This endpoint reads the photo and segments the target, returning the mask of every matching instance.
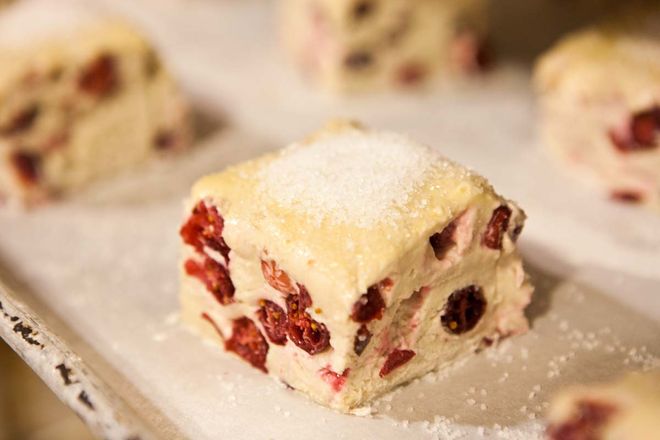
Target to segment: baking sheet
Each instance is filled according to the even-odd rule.
[[[169,437],[291,439],[303,437],[409,439],[503,437],[528,439],[537,437],[542,429],[540,418],[552,392],[564,384],[610,378],[625,370],[660,367],[660,219],[652,214],[602,201],[555,166],[536,145],[533,102],[525,69],[505,68],[484,82],[461,84],[456,91],[444,89],[425,95],[362,97],[345,101],[321,95],[301,84],[281,62],[274,46],[268,1],[246,0],[239,2],[190,1],[182,10],[180,1],[162,0],[156,14],[153,2],[118,2],[113,4],[142,23],[165,49],[189,90],[224,117],[229,125],[178,162],[164,162],[93,187],[67,201],[24,214],[0,211],[0,266],[11,273],[17,293],[38,299],[90,346],[168,420],[160,435]],[[181,201],[196,177],[293,141],[333,116],[356,116],[378,127],[404,131],[441,149],[446,154],[486,174],[498,190],[521,203],[530,217],[521,241],[522,252],[538,290],[529,309],[532,331],[481,353],[449,372],[435,373],[399,389],[362,411],[364,417],[342,415],[319,407],[179,327],[177,317],[177,259]],[[117,381],[105,379],[122,394]]]

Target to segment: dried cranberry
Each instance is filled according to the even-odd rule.
[[[485,312],[487,302],[481,288],[471,284],[470,286],[454,291],[449,297],[444,307],[443,313],[441,316],[441,322],[446,331],[453,334],[462,334],[474,328]]]
[[[257,369],[267,372],[265,365],[269,347],[267,342],[253,321],[246,317],[242,317],[233,321],[232,334],[231,338],[225,342],[225,350],[234,352],[244,359]]]
[[[404,65],[399,68],[396,74],[396,80],[398,84],[405,86],[412,86],[424,81],[428,74],[428,70],[425,66],[418,63],[409,63]]]
[[[260,302],[260,308],[257,312],[257,316],[262,324],[268,338],[273,343],[279,345],[285,345],[287,341],[287,315],[281,307],[275,303],[269,300],[262,299]]]
[[[309,295],[304,291],[303,295],[291,294],[286,297],[288,326],[287,330],[289,338],[296,345],[308,353],[312,355],[322,352],[329,346],[330,339],[330,335],[325,325],[314,320],[311,317],[305,310],[307,304],[311,304],[311,299],[308,300]]]
[[[354,339],[354,351],[359,357],[363,352],[369,343],[372,336],[372,333],[367,329],[366,325],[362,324],[358,330]]]
[[[443,260],[447,253],[455,244],[454,235],[457,226],[455,221],[451,221],[441,232],[433,234],[429,239],[430,244],[434,251],[435,255],[438,260]]]
[[[353,7],[352,12],[353,20],[360,21],[366,18],[372,14],[375,8],[375,4],[370,0],[364,0],[357,2]]]
[[[640,203],[643,199],[642,193],[632,190],[615,190],[610,195],[612,199],[618,201],[626,203]]]
[[[214,206],[209,207],[201,200],[193,209],[191,216],[185,224],[180,228],[180,234],[186,244],[193,246],[199,252],[203,252],[204,245],[222,254],[226,263],[229,263],[229,255],[230,249],[225,242],[222,236],[224,225],[224,221],[222,217]]]
[[[372,65],[373,63],[373,55],[366,51],[356,51],[346,56],[344,63],[346,67],[352,70],[362,70]]]
[[[622,132],[619,130],[611,130],[609,134],[611,140],[614,145],[620,152],[625,153],[648,150],[658,147],[657,137],[660,131],[660,107],[656,106],[648,110],[638,112],[632,115],[626,129]]]
[[[484,72],[490,69],[494,63],[493,49],[488,40],[482,36],[479,35],[472,30],[464,30],[458,33],[453,42],[452,47],[452,53],[454,65],[461,71],[470,74]]]
[[[206,287],[222,305],[226,305],[232,303],[235,290],[233,283],[226,268],[221,264],[205,255],[202,265],[194,260],[190,259],[186,261],[184,267],[187,274],[200,280]]]
[[[611,404],[587,400],[578,402],[576,410],[572,417],[568,420],[559,424],[550,425],[546,432],[549,440],[597,440],[601,438],[602,429],[608,422],[611,417],[617,412],[617,408]]]
[[[25,185],[33,185],[37,183],[40,176],[41,162],[41,158],[37,153],[19,152],[13,152],[10,157],[10,161],[16,172],[20,181]]]
[[[379,377],[383,378],[393,371],[395,369],[403,365],[409,361],[415,356],[415,352],[411,350],[406,350],[394,349],[388,356],[384,364],[379,373]]]
[[[499,250],[502,246],[502,241],[504,234],[508,228],[509,222],[512,212],[510,208],[505,205],[502,205],[495,209],[488,224],[482,240],[482,244],[490,249]]]
[[[280,269],[276,262],[272,260],[265,260],[261,259],[261,267],[264,278],[269,285],[280,292],[286,294],[294,294],[298,292],[293,282],[286,272]]]
[[[115,91],[119,83],[115,56],[105,53],[100,55],[89,64],[81,73],[78,79],[78,86],[84,92],[90,95],[100,98],[106,97],[110,95]]]
[[[381,294],[379,284],[369,286],[367,293],[362,295],[359,300],[354,303],[352,310],[351,318],[356,322],[363,323],[367,323],[375,319],[382,319],[385,303]]]
[[[36,104],[32,104],[15,115],[13,117],[6,126],[1,128],[0,130],[1,135],[11,136],[24,132],[30,129],[34,124],[40,112],[40,108]]]
[[[177,138],[176,134],[172,131],[168,130],[161,130],[156,133],[153,139],[153,144],[156,149],[162,151],[172,150],[176,146],[177,142]]]
[[[330,384],[334,392],[340,392],[343,388],[350,373],[350,368],[347,368],[340,374],[331,370],[329,366],[327,366],[320,370],[321,377],[326,383]]]

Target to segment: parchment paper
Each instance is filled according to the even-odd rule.
[[[170,420],[178,434],[193,438],[295,439],[312,436],[319,439],[536,438],[542,430],[541,417],[553,391],[566,384],[610,378],[626,370],[660,367],[660,218],[653,214],[609,203],[556,166],[536,144],[533,100],[526,70],[507,66],[489,79],[423,95],[386,95],[345,100],[323,96],[304,85],[282,64],[270,35],[273,26],[266,1],[219,2],[166,0],[153,13],[156,2],[118,2],[113,5],[142,22],[161,45],[192,95],[217,112],[227,125],[181,160],[154,164],[141,172],[129,173],[61,202],[25,214],[0,211],[0,264],[16,278],[20,289],[48,306]],[[520,245],[538,291],[529,309],[532,331],[478,354],[452,370],[428,375],[363,409],[363,417],[342,415],[315,405],[178,326],[177,318],[177,262],[182,201],[196,177],[293,141],[333,116],[356,116],[377,127],[405,131],[486,175],[500,192],[520,202],[530,217]]]

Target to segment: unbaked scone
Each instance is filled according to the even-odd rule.
[[[55,7],[47,0],[23,0],[0,12],[0,198],[12,203],[29,204],[46,197],[82,187],[90,181],[135,165],[155,155],[180,149],[188,144],[190,136],[186,104],[173,79],[161,63],[154,49],[140,33],[124,21],[99,14],[79,2],[65,2]]]
[[[645,204],[660,210],[660,9],[652,8],[645,14],[626,15],[617,23],[608,23],[570,35],[542,57],[536,68],[535,82],[540,98],[542,113],[541,129],[544,143],[566,163],[581,171],[604,189],[611,198],[625,202]]]
[[[291,57],[304,73],[326,88],[334,91],[347,92],[363,90],[408,87],[425,83],[438,71],[473,72],[484,68],[491,62],[486,42],[487,30],[487,0],[281,0],[281,31],[284,44]]]
[[[203,178],[194,185],[186,210],[186,220],[180,231],[183,241],[181,300],[184,321],[258,368],[325,405],[347,412],[400,384],[438,368],[444,368],[503,337],[528,330],[524,310],[533,292],[515,245],[526,216],[514,203],[497,195],[485,179],[407,137],[393,133],[371,131],[353,123],[336,123],[304,140],[282,150]]]

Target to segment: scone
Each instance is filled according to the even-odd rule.
[[[29,204],[49,196],[81,187],[92,180],[135,165],[154,155],[183,148],[189,143],[189,130],[186,105],[174,81],[162,64],[152,46],[131,26],[120,20],[104,17],[76,2],[66,2],[55,8],[47,0],[23,0],[0,13],[0,198],[13,203]]]
[[[436,71],[472,72],[486,67],[490,60],[486,43],[487,21],[487,0],[281,0],[281,31],[284,44],[291,57],[303,72],[330,90],[347,92],[359,90],[406,87],[427,82]]]
[[[633,373],[613,383],[588,386],[579,386],[563,391],[553,401],[549,410],[547,435],[550,440],[607,440],[612,439],[657,440],[660,435],[660,371],[646,373]]]
[[[616,24],[610,23],[582,31],[568,37],[542,57],[536,68],[535,81],[542,108],[542,136],[545,144],[566,163],[580,170],[614,199],[626,202],[645,204],[660,210],[660,9],[656,8],[643,15],[627,16]]]
[[[194,185],[186,210],[186,219],[180,231],[183,241],[181,299],[183,320],[254,366],[323,404],[346,412],[407,381],[438,368],[443,368],[506,336],[524,332],[528,326],[523,312],[533,293],[515,244],[525,219],[524,213],[513,203],[496,194],[486,180],[404,136],[386,132],[373,132],[351,123],[335,123],[298,144],[201,179]]]

